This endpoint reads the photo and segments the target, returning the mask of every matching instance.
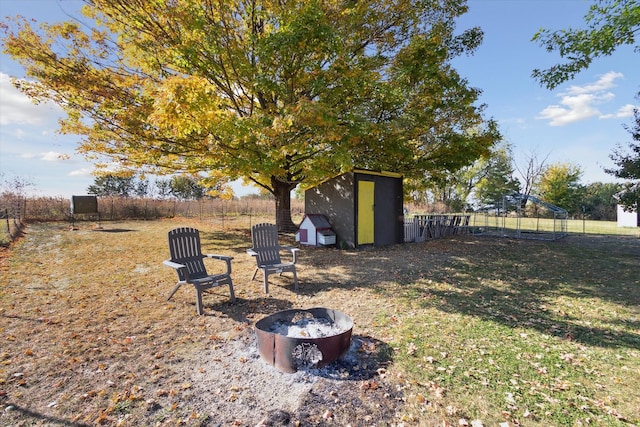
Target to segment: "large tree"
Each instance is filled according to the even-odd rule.
[[[400,171],[408,177],[454,170],[469,164],[500,138],[493,122],[482,118],[482,106],[475,106],[479,93],[450,66],[453,57],[473,51],[483,39],[478,27],[455,35],[455,19],[467,11],[465,0],[381,0],[364,2],[329,0],[241,0],[231,1],[197,0],[152,1],[140,0],[86,0],[82,20],[33,27],[29,21],[17,18],[5,27],[4,50],[24,65],[28,76],[36,81],[18,81],[18,87],[37,100],[52,99],[68,113],[61,126],[63,132],[84,135],[79,150],[90,156],[108,157],[126,168],[159,173],[204,173],[229,179],[244,178],[273,193],[276,200],[276,221],[280,230],[291,229],[290,192],[299,184],[312,185],[333,175],[356,167]]]
[[[122,176],[111,174],[106,174],[95,177],[93,185],[92,183],[87,189],[87,193],[99,196],[113,196],[128,197],[132,195],[135,191],[137,184],[135,176]]]
[[[618,47],[624,45],[634,45],[640,28],[640,7],[637,0],[594,0],[587,13],[584,17],[586,28],[571,28],[559,30],[542,29],[535,34],[533,39],[550,52],[557,51],[561,57],[567,60],[565,63],[557,64],[545,70],[535,69],[531,75],[547,88],[552,89],[565,82],[572,79],[580,72],[588,68],[595,58],[612,55]],[[637,44],[634,49],[639,52]]]
[[[580,184],[580,179],[582,175],[582,171],[579,166],[569,163],[554,163],[545,168],[536,187],[536,191],[540,198],[547,202],[567,210],[571,214],[578,214],[581,210],[581,201],[584,195],[584,189]]]
[[[581,202],[583,215],[586,215],[589,219],[596,220],[615,221],[617,212],[616,209],[616,196],[623,188],[622,184],[597,182],[588,184],[585,188],[583,200]]]
[[[520,176],[522,184],[521,187],[521,193],[523,197],[521,199],[521,209],[524,209],[527,203],[529,197],[538,183],[540,178],[544,172],[546,167],[546,162],[550,154],[548,154],[540,160],[536,152],[532,151],[524,156],[525,164],[520,164],[516,163],[515,166]]]
[[[617,195],[619,202],[628,210],[637,209],[640,198],[640,110],[634,109],[634,115],[635,121],[634,126],[626,128],[632,136],[632,140],[628,145],[628,151],[619,145],[609,157],[613,160],[617,167],[609,169],[605,169],[606,172],[615,176],[615,177],[627,180],[623,188]]]
[[[635,53],[640,53],[640,47],[636,43],[636,38],[640,32],[640,6],[637,0],[595,0],[584,18],[586,28],[568,29],[556,31],[542,29],[532,38],[549,51],[557,51],[567,62],[563,64],[557,64],[545,70],[535,69],[531,75],[550,90],[565,82],[574,78],[577,73],[588,68],[592,61],[597,57],[612,55],[619,46],[626,45],[635,45]],[[634,180],[627,183],[626,188],[620,195],[620,201],[628,209],[636,208],[640,195],[640,146],[640,126],[637,109],[635,115],[635,127],[630,130],[634,140],[628,145],[632,153],[627,153],[619,147],[615,149],[611,157],[618,169],[605,169],[605,171],[619,178]]]
[[[501,200],[505,196],[520,192],[520,181],[514,176],[515,172],[514,162],[511,144],[510,145],[506,140],[492,148],[490,156],[479,159],[474,165],[472,179],[467,182],[476,181],[472,188],[474,199],[482,205],[495,203]]]

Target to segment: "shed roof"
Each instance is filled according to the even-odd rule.
[[[310,220],[314,227],[318,229],[327,228],[331,228],[330,224],[324,215],[320,214],[306,214],[305,218]],[[303,218],[303,222],[304,224],[304,220]]]

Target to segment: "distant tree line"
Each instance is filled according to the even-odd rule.
[[[494,147],[488,156],[480,158],[470,166],[449,175],[429,182],[426,191],[412,188],[409,182],[409,196],[415,204],[439,205],[447,212],[457,212],[465,210],[494,209],[501,205],[504,197],[516,194],[522,195],[520,209],[526,214],[531,205],[527,205],[528,196],[535,196],[549,203],[565,209],[574,218],[587,218],[595,220],[616,220],[617,195],[626,187],[622,184],[596,182],[585,185],[580,182],[583,172],[579,166],[569,163],[546,164],[547,157],[542,158],[535,154],[528,155],[523,165],[518,165],[513,158],[511,146],[506,141]]]
[[[527,210],[526,199],[532,195],[566,210],[573,218],[587,218],[595,220],[616,220],[617,195],[625,188],[623,184],[596,182],[585,185],[580,182],[583,172],[579,166],[568,163],[545,164],[546,158],[541,159],[535,154],[530,155],[522,167],[515,164],[510,145],[505,142],[496,147],[489,155],[478,160],[471,166],[463,169],[445,180],[434,180],[426,190],[412,190],[410,181],[407,186],[409,199],[417,205],[438,205],[447,212],[457,212],[465,210],[489,209],[501,205],[503,197],[517,193],[525,196],[521,207],[525,214]],[[152,182],[147,178],[135,176],[104,175],[96,177],[94,183],[87,188],[88,193],[100,196],[133,197],[148,197],[161,199],[198,200],[219,198],[226,199],[233,198],[233,194],[223,189],[205,186],[195,177],[183,175],[156,179]]]
[[[174,176],[170,178],[157,178],[152,182],[147,178],[133,175],[129,176],[123,176],[112,174],[97,176],[92,184],[87,189],[87,193],[99,196],[140,197],[150,197],[162,199],[173,198],[181,200],[197,200],[218,198],[227,199],[233,198],[233,192],[229,187],[221,185],[206,186],[201,183],[198,177],[184,175]]]

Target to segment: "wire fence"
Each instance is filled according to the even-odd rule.
[[[260,198],[245,198],[237,200],[222,200],[218,199],[194,201],[112,197],[98,197],[99,221],[148,220],[177,217],[207,221],[219,228],[236,227],[250,229],[252,225],[258,222],[275,222],[277,214],[275,200]],[[68,221],[71,227],[74,223],[81,225],[95,222],[96,218],[89,215],[73,215],[70,199],[59,197],[33,197],[27,198],[3,193],[0,197],[0,245],[6,245],[18,236],[26,223],[42,221]],[[497,234],[507,236],[515,233],[535,235],[554,231],[553,220],[541,218],[513,218],[502,215],[490,215],[486,213],[472,213],[469,219],[465,214],[465,225],[470,233]],[[599,234],[640,237],[640,227],[619,227],[615,221],[599,221],[580,219],[568,219],[562,230],[570,234]],[[299,224],[304,216],[304,202],[297,199],[291,199],[291,218],[295,224]],[[404,218],[410,222],[409,228],[414,227],[412,216]],[[417,235],[408,240],[414,241]]]
[[[5,245],[16,237],[26,222],[37,222],[66,221],[72,226],[96,222],[104,222],[130,220],[152,220],[166,218],[181,218],[212,222],[218,227],[225,228],[229,226],[250,228],[257,221],[276,222],[276,205],[274,199],[254,198],[245,198],[238,200],[209,199],[205,200],[165,200],[144,198],[98,197],[98,215],[84,214],[74,214],[70,199],[59,197],[39,197],[25,198],[3,195],[0,199],[0,217],[5,225],[4,233],[0,234],[0,242]],[[304,203],[296,199],[291,199],[291,217],[295,224],[302,220],[304,213]]]
[[[470,231],[475,234],[489,234],[507,237],[530,238],[539,238],[545,240],[551,240],[568,235],[604,235],[640,237],[640,227],[629,227],[619,226],[616,221],[591,220],[583,218],[564,219],[560,221],[556,219],[531,216],[492,215],[485,212],[472,213],[469,223]]]
[[[16,197],[3,197],[0,201],[0,220],[2,223],[2,233],[0,233],[0,244],[5,245],[14,240],[20,233],[25,223],[24,211],[25,212],[24,204],[26,200],[24,198]]]

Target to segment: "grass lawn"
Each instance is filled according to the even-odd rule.
[[[606,235],[614,235],[640,238],[640,229],[637,227],[619,227],[616,221],[602,221],[574,219],[569,219],[565,221],[564,229],[561,221],[547,218],[535,218],[525,217],[519,218],[502,216],[498,217],[479,214],[471,218],[471,225],[477,227],[485,228],[491,230],[503,230],[510,235],[519,229],[523,233],[531,232],[535,233],[538,232],[545,233],[549,235],[554,232],[559,233],[563,232],[571,234]],[[546,239],[551,239],[551,236],[547,236]]]
[[[269,296],[263,294],[261,280],[250,281],[255,262],[244,253],[251,243],[248,229],[175,219],[143,222],[104,223],[101,231],[82,223],[76,232],[63,223],[30,224],[24,237],[1,255],[0,295],[0,425],[177,425],[215,425],[215,414],[202,415],[193,387],[179,373],[191,367],[208,346],[221,344],[248,330],[255,321],[276,311],[290,308],[329,307],[345,312],[355,319],[354,333],[380,342],[380,357],[389,362],[376,381],[389,384],[404,396],[400,411],[368,421],[366,425],[486,425],[565,426],[584,425],[625,426],[640,425],[640,239],[632,236],[571,236],[551,242],[466,235],[453,238],[357,251],[303,248],[299,262],[300,289],[296,292],[288,278],[273,277]],[[174,272],[160,263],[167,257],[166,234],[172,227],[190,225],[201,229],[204,251],[232,255],[237,304],[230,305],[224,289],[204,297],[206,316],[196,316],[193,290],[181,289],[169,302],[164,299],[175,282]],[[363,394],[362,383],[344,384]],[[364,425],[360,419],[352,419],[351,426]]]

